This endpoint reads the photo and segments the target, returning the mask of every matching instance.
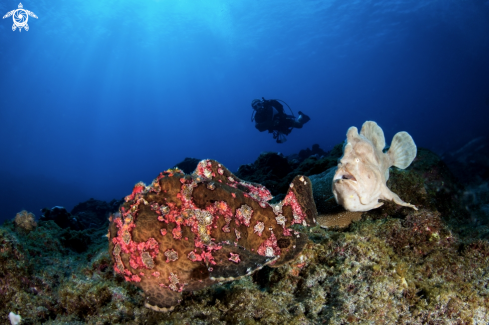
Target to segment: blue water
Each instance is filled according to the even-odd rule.
[[[30,31],[12,32],[12,16],[0,21],[0,220],[11,219],[20,209],[27,209],[39,216],[39,208],[62,205],[70,209],[77,203],[91,198],[109,200],[127,195],[138,180],[149,182],[159,173],[187,157],[216,159],[232,170],[255,160],[261,151],[279,151],[288,155],[317,143],[326,151],[344,139],[348,126],[360,127],[365,120],[376,120],[384,130],[388,144],[395,133],[402,130],[409,131],[417,144],[440,153],[460,147],[474,137],[487,133],[489,102],[489,0],[467,0],[354,1],[346,0],[247,0],[61,1],[27,0],[21,4],[40,18],[29,18]],[[251,121],[251,99],[263,97],[285,100],[297,114],[300,109],[313,119],[301,129],[292,131],[285,144],[276,144],[269,133],[258,133]],[[18,7],[18,1],[4,0],[0,3],[0,16]]]

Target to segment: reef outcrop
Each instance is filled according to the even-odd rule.
[[[307,149],[301,151],[302,155],[293,155],[286,157],[279,153],[271,152],[265,152],[259,155],[256,161],[250,164],[240,166],[235,174],[239,177],[244,180],[261,184],[268,188],[276,201],[284,197],[290,183],[295,176],[300,175],[308,176],[318,174],[332,167],[337,165],[337,160],[342,156],[342,144],[339,144],[330,151],[326,153],[317,145],[313,145],[313,150]],[[318,152],[325,153],[319,157]],[[312,153],[308,157],[307,153]]]

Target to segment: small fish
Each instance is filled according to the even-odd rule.
[[[386,185],[389,175],[389,167],[395,166],[401,169],[407,168],[416,157],[417,149],[412,137],[406,132],[399,132],[394,136],[389,150],[384,154],[385,140],[382,129],[374,121],[367,121],[363,125],[359,135],[357,127],[349,127],[347,134],[347,139],[343,154],[333,179],[333,193],[338,204],[342,205],[347,211],[368,211],[379,207],[384,204],[378,200],[391,200],[400,205],[417,209],[414,205],[407,203],[400,199],[398,195],[390,190]]]

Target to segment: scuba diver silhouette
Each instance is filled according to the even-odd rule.
[[[276,139],[276,143],[282,143],[287,140],[286,136],[291,132],[293,128],[303,128],[301,127],[311,119],[306,115],[299,111],[299,116],[296,118],[287,103],[279,99],[265,100],[262,96],[262,100],[254,99],[251,104],[253,111],[251,121],[255,121],[255,127],[261,132],[268,130],[269,134],[273,132],[273,139]],[[280,102],[282,102],[289,107],[292,115],[285,114],[283,106]]]

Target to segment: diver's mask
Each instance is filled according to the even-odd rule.
[[[252,108],[256,111],[257,111],[261,110],[264,106],[262,101],[258,99],[254,99],[251,104]]]

